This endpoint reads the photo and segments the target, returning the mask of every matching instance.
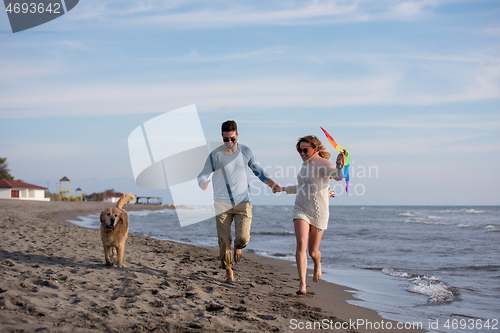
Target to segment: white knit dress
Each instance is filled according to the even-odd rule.
[[[293,214],[293,219],[301,219],[318,228],[324,230],[328,228],[329,210],[329,196],[328,189],[331,176],[335,180],[343,180],[343,173],[333,165],[330,161],[319,156],[317,152],[304,162],[297,176],[297,185],[290,186],[286,186],[286,194],[297,194]]]

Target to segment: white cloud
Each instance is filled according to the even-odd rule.
[[[222,80],[203,82],[172,82],[156,84],[124,85],[120,84],[108,85],[93,84],[80,86],[76,84],[71,86],[27,87],[21,92],[1,95],[0,117],[36,116],[42,114],[46,116],[53,115],[100,115],[105,114],[162,112],[166,109],[173,109],[184,105],[196,104],[205,109],[257,107],[323,107],[347,105],[383,104],[390,95],[391,87],[396,81],[390,78],[369,78],[347,81],[322,80],[324,81],[299,78],[263,78],[252,80]]]
[[[496,27],[491,27],[486,29],[486,33],[493,36],[498,37],[500,37],[500,26],[494,26]]]
[[[403,129],[448,130],[500,130],[500,115],[488,115],[483,113],[462,115],[458,114],[448,114],[445,112],[441,114],[417,113],[419,114],[400,112],[402,113],[391,113],[390,116],[381,116],[378,112],[374,118],[368,115],[351,116],[347,118],[356,118],[355,121],[347,121],[342,118],[333,120],[325,120],[320,124],[325,128],[374,129]],[[269,125],[277,123],[291,128],[312,127],[317,127],[318,123],[316,119],[306,120],[296,120],[293,116],[286,119],[267,119],[241,120],[238,123]],[[272,141],[279,141],[284,140],[279,136],[275,136]]]
[[[236,109],[253,108],[326,108],[342,106],[379,105],[430,105],[500,98],[500,65],[481,66],[475,70],[461,74],[459,83],[449,86],[443,91],[437,87],[432,90],[403,89],[406,81],[404,74],[391,69],[386,69],[375,74],[349,78],[322,78],[299,75],[295,76],[259,77],[255,79],[245,78],[206,79],[202,78],[196,81],[181,81],[157,83],[126,84],[116,83],[101,84],[97,83],[81,84],[77,81],[70,85],[48,84],[41,86],[35,82],[31,85],[24,85],[22,90],[0,91],[0,118],[65,115],[94,115],[161,112],[191,104],[195,104],[202,109],[232,108]]]
[[[9,160],[24,161],[53,161],[66,160],[79,157],[80,156],[89,153],[92,149],[85,145],[71,144],[52,142],[33,142],[11,141],[8,146],[2,148],[2,154],[8,156]]]
[[[33,79],[44,76],[51,75],[56,68],[42,67],[34,65],[27,64],[23,62],[13,61],[9,62],[0,62],[0,83],[5,84],[12,84],[13,82],[26,80]],[[7,88],[5,88],[3,93],[6,93]],[[1,111],[1,104],[0,106],[0,113]],[[0,92],[1,97],[2,92]]]
[[[418,137],[408,136],[401,136],[397,138],[380,138],[375,137],[369,140],[357,140],[351,143],[348,148],[352,152],[356,152],[357,156],[366,155],[377,155],[390,153],[392,155],[414,155],[438,153],[457,153],[471,151],[479,153],[490,152],[500,152],[500,147],[486,144],[474,145],[462,142],[476,138],[472,135],[458,135],[460,134],[441,136],[439,134],[429,135],[422,135]]]
[[[227,3],[224,8],[207,6],[186,11],[172,11],[134,19],[130,23],[140,26],[166,26],[187,29],[210,28],[219,28],[237,26],[262,25],[310,25],[352,22],[363,22],[375,20],[388,20],[400,19],[399,13],[394,13],[392,8],[384,8],[378,13],[371,13],[360,7],[358,1],[326,1],[316,0],[314,1],[302,1],[292,2],[285,6],[276,2],[260,6],[251,3],[239,4]]]
[[[275,0],[263,1],[222,1],[218,0],[166,1],[109,1],[105,2],[89,0],[79,6],[79,12],[69,19],[75,20],[98,19],[111,21],[118,18],[123,22],[123,16],[127,16],[126,22],[127,26],[164,26],[189,29],[258,25],[290,25],[319,24],[345,22],[359,22],[385,20],[398,20],[410,18],[422,18],[429,14],[440,2],[431,0],[401,2],[396,0],[365,1],[361,0],[310,0],[288,1]]]
[[[283,55],[284,52],[282,47],[277,46],[266,48],[244,52],[236,52],[227,54],[210,56],[198,52],[198,50],[192,50],[188,53],[182,56],[162,58],[161,61],[166,61],[173,62],[171,61],[186,63],[194,63],[217,62],[221,62],[237,60],[254,59],[260,59],[265,58],[268,60],[270,56],[277,55]]]
[[[238,72],[231,75],[224,75],[225,79],[213,79],[210,70],[196,80],[165,81],[161,83],[142,83],[138,84],[110,83],[105,84],[92,82],[84,84],[74,80],[71,84],[49,84],[51,76],[61,75],[61,68],[55,68],[55,62],[43,62],[38,67],[26,65],[20,60],[14,68],[5,67],[2,75],[3,81],[10,84],[0,91],[0,118],[10,118],[44,116],[94,115],[161,112],[196,103],[201,109],[210,110],[225,108],[243,109],[248,108],[326,108],[342,106],[379,105],[431,105],[500,98],[500,63],[497,58],[484,55],[451,56],[426,54],[413,56],[419,64],[427,63],[428,72],[441,80],[446,79],[446,85],[442,87],[419,81],[406,73],[413,65],[412,61],[404,60],[395,64],[393,58],[405,59],[405,55],[352,55],[344,54],[335,60],[351,61],[358,66],[365,66],[364,75],[344,77],[336,75],[325,77],[303,74],[283,76],[279,74],[259,75],[254,79],[247,73]],[[226,63],[232,59],[251,59],[271,56],[286,57],[280,47],[263,49],[225,55],[207,56],[196,52],[172,61],[177,62],[215,62]],[[62,41],[62,44],[75,48],[86,47],[82,44]],[[64,72],[71,72],[71,68],[65,63]],[[442,61],[446,61],[447,71],[443,71]],[[422,89],[414,89],[417,83],[421,85]],[[413,84],[412,89],[405,88],[407,84]],[[439,63],[433,63],[436,58]]]
[[[76,41],[63,40],[58,42],[58,43],[64,47],[77,50],[84,51],[93,51],[93,49],[92,48],[87,46],[80,42]]]
[[[413,18],[418,18],[428,13],[428,9],[434,8],[439,5],[439,1],[429,0],[424,0],[422,1],[408,1],[397,4],[391,7],[388,13],[389,17],[402,19]]]
[[[426,114],[424,115],[420,114],[416,116],[397,116],[390,119],[368,121],[364,120],[352,122],[337,121],[332,126],[355,128],[389,128],[412,129],[465,129],[488,130],[500,130],[500,117],[477,117],[449,116],[435,116]],[[325,127],[329,125],[329,123],[325,123]]]

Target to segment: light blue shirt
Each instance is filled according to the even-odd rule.
[[[250,202],[250,196],[249,169],[264,183],[270,178],[269,176],[255,159],[253,152],[249,147],[238,143],[238,148],[236,152],[231,155],[224,153],[221,146],[212,151],[209,155],[203,169],[197,178],[198,183],[202,180],[207,181],[213,172],[212,182],[214,194],[214,200],[223,202],[236,204],[242,202]]]

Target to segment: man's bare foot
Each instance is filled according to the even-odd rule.
[[[233,272],[232,268],[228,268],[230,269],[226,269],[226,281],[229,282],[233,282],[234,280]]]
[[[234,261],[237,263],[241,261],[242,257],[242,249],[238,249],[234,248]]]
[[[321,278],[322,274],[321,269],[321,263],[319,263],[316,265],[315,263],[314,267],[313,282],[318,282]]]

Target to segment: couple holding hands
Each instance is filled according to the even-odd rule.
[[[273,193],[284,192],[297,195],[293,212],[293,220],[296,239],[296,261],[300,284],[297,294],[306,294],[307,249],[314,263],[313,281],[318,282],[321,277],[321,254],[319,247],[323,232],[328,227],[329,211],[329,198],[328,189],[330,178],[337,180],[343,180],[342,167],[342,162],[345,152],[338,154],[335,166],[329,161],[330,155],[316,136],[310,135],[299,138],[296,148],[303,162],[302,166],[297,176],[297,185],[282,187],[272,180],[255,159],[252,150],[248,147],[237,142],[238,134],[236,121],[228,120],[222,124],[221,132],[224,144],[212,151],[209,155],[203,168],[197,179],[201,189],[206,191],[210,182],[209,177],[213,173],[214,204],[221,264],[226,271],[226,278],[229,282],[234,280],[232,267],[234,255],[234,262],[239,262],[242,257],[242,249],[249,243],[252,214],[252,206],[250,202],[250,186],[247,172],[249,168],[258,178],[272,189]],[[231,223],[235,220],[235,231],[234,254],[231,249]]]

